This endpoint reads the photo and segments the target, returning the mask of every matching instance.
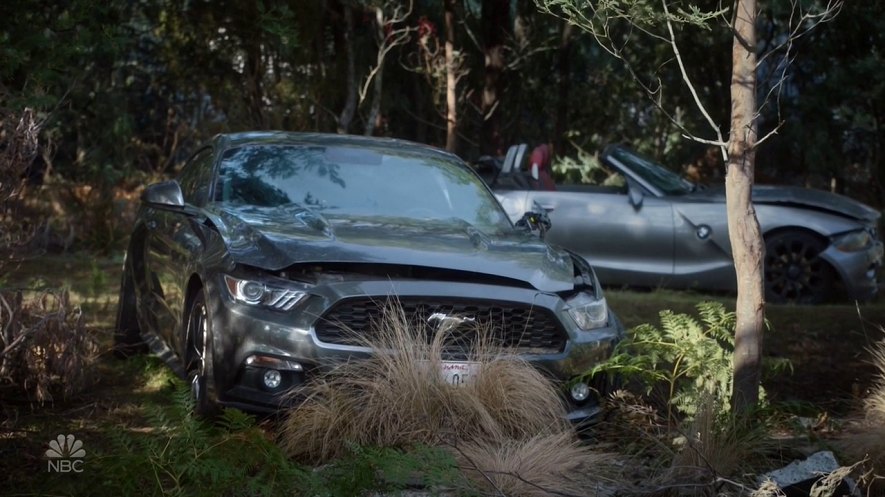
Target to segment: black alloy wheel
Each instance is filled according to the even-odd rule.
[[[791,231],[773,235],[766,240],[766,250],[764,276],[766,301],[773,303],[818,304],[827,300],[830,296],[834,282],[833,269],[819,255],[825,248],[825,243],[819,238],[807,233]]]

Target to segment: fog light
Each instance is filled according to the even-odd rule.
[[[273,369],[269,369],[264,372],[263,378],[264,386],[269,389],[275,389],[279,387],[281,383],[281,375],[280,371]]]
[[[590,393],[590,387],[586,384],[582,382],[578,382],[571,386],[570,392],[572,399],[578,402],[582,402],[588,398]]]

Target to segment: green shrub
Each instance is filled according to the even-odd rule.
[[[148,411],[149,430],[134,431],[122,430],[112,431],[110,447],[94,461],[103,477],[101,495],[186,495],[191,496],[248,495],[252,496],[297,495],[300,489],[311,495],[316,494],[317,480],[310,471],[293,464],[256,424],[254,418],[235,409],[226,409],[216,424],[209,423],[192,415],[193,406],[188,386],[178,381],[175,386],[172,406],[153,406]]]
[[[192,415],[193,405],[188,386],[176,378],[165,387],[171,390],[171,405],[152,405],[147,412],[148,428],[137,430],[107,430],[111,437],[107,445],[97,450],[95,457],[90,454],[88,472],[102,476],[100,492],[89,486],[91,492],[107,495],[178,496],[299,496],[323,497],[367,495],[376,492],[393,492],[409,488],[420,478],[422,485],[440,485],[461,479],[454,460],[444,449],[417,446],[407,450],[351,446],[344,455],[316,469],[296,464],[276,445],[264,427],[258,425],[253,417],[235,409],[226,409],[214,424]]]
[[[660,312],[661,328],[646,323],[630,330],[626,339],[617,345],[611,358],[593,369],[591,375],[602,373],[619,376],[628,382],[638,383],[648,394],[663,393],[668,419],[673,420],[676,414],[692,417],[702,403],[712,403],[720,414],[729,412],[732,392],[735,313],[726,310],[719,302],[702,302],[696,305],[701,320],[693,316],[665,311]],[[768,368],[781,369],[789,367],[789,362],[784,359],[766,363]],[[764,393],[760,388],[760,396],[764,399]]]

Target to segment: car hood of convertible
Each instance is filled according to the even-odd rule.
[[[208,209],[209,216],[224,239],[230,254],[235,262],[274,271],[284,269],[298,263],[345,263],[390,264],[436,268],[490,275],[522,281],[543,292],[559,292],[573,290],[575,282],[575,271],[571,257],[566,251],[551,247],[531,234],[514,229],[502,234],[489,234],[460,219],[432,220],[418,220],[406,218],[348,217],[321,214],[313,210],[297,207],[284,207],[225,206]]]
[[[753,202],[757,204],[771,204],[805,208],[840,215],[854,219],[869,222],[875,221],[880,217],[880,213],[871,207],[845,196],[821,190],[790,186],[757,185],[753,187],[752,194]],[[686,200],[725,202],[725,187],[717,186],[692,193],[686,196]]]

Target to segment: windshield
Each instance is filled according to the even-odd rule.
[[[394,149],[376,149],[339,146],[301,145],[251,145],[227,150],[221,162],[215,200],[226,203],[270,207],[293,205],[318,211],[329,217],[376,217],[418,220],[462,220],[483,231],[496,233],[512,229],[510,222],[498,203],[474,173],[462,164],[439,157]]]
[[[681,177],[657,163],[630,150],[620,147],[615,147],[609,154],[645,181],[661,191],[665,195],[682,195],[693,191],[693,185]]]

